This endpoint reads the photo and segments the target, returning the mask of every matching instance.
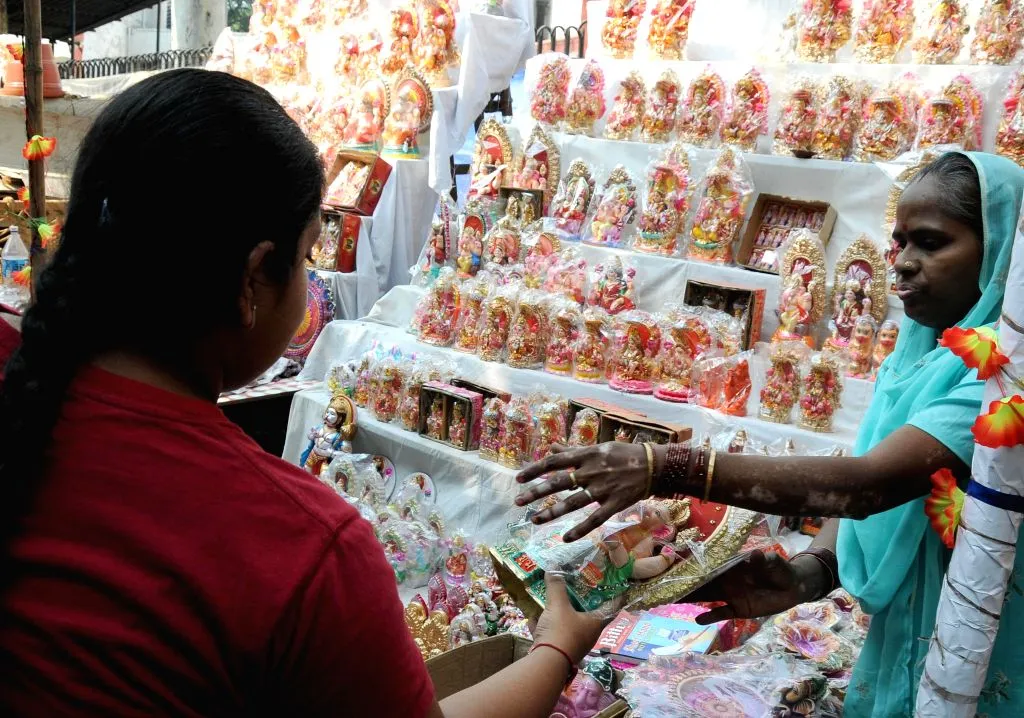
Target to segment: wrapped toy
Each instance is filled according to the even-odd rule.
[[[604,133],[608,139],[619,140],[633,140],[641,125],[645,113],[646,103],[646,87],[644,81],[636,71],[632,71],[628,76],[621,81],[619,91],[614,100],[612,108],[609,114]]]
[[[420,406],[420,390],[423,385],[430,381],[440,380],[441,376],[439,371],[432,365],[424,363],[417,363],[407,374],[402,389],[398,409],[398,421],[405,430],[415,432],[419,431]]]
[[[690,400],[693,392],[691,374],[694,363],[700,360],[721,345],[715,330],[702,314],[702,310],[684,306],[672,317],[667,317],[663,325],[664,339],[659,358],[660,366],[660,374],[658,386],[654,391],[654,396],[665,401],[682,403]]]
[[[502,361],[511,326],[514,307],[513,299],[515,288],[503,287],[493,292],[484,301],[478,332],[478,356],[485,361]]]
[[[920,64],[955,64],[962,48],[964,38],[969,30],[966,20],[966,3],[959,0],[932,0],[930,6],[925,13],[917,12],[921,21],[912,44],[914,62]]]
[[[679,102],[680,88],[678,76],[669,68],[664,71],[651,88],[646,104],[646,112],[643,118],[641,130],[641,140],[650,143],[662,143],[668,141],[674,128]]]
[[[605,23],[601,33],[601,40],[604,47],[611,57],[622,59],[633,58],[638,28],[646,8],[646,0],[608,0]]]
[[[819,353],[812,357],[809,369],[804,381],[804,391],[800,399],[800,427],[817,432],[832,432],[834,413],[840,408],[841,393],[843,389],[839,361],[833,354]]]
[[[677,128],[680,140],[702,147],[712,147],[717,140],[725,109],[726,90],[722,77],[709,66],[691,82],[681,110]]]
[[[584,66],[569,99],[565,114],[564,130],[570,134],[593,135],[595,123],[605,115],[606,105],[604,96],[605,78],[604,72],[597,60],[591,59]]]
[[[625,393],[652,394],[657,377],[659,353],[661,348],[661,330],[653,316],[645,312],[634,310],[625,313],[615,320],[615,327],[613,353],[613,364],[609,387]]]
[[[824,248],[816,233],[805,229],[797,231],[784,247],[779,273],[780,293],[776,313],[779,325],[772,338],[772,343],[785,342],[803,342],[814,348],[813,326],[823,317],[825,306],[826,261]]]
[[[603,185],[601,191],[594,204],[593,216],[590,222],[590,235],[587,241],[594,244],[612,247],[620,247],[628,237],[628,233],[632,228],[636,214],[637,194],[636,186],[630,174],[623,166],[619,165],[614,168]]]
[[[667,60],[683,60],[690,22],[697,0],[656,0],[650,16],[650,26],[647,42],[652,59]]]
[[[507,362],[509,366],[521,368],[539,368],[543,365],[546,336],[546,309],[544,305],[545,295],[538,290],[527,290],[519,295],[508,336],[507,349]]]
[[[768,132],[768,109],[770,101],[770,90],[757,68],[752,68],[736,82],[731,91],[729,109],[720,131],[722,142],[728,145],[733,145],[745,152],[756,152],[758,136]]]
[[[572,375],[574,351],[579,337],[582,316],[579,306],[574,302],[564,297],[556,297],[551,303],[549,308],[548,325],[549,329],[546,342],[544,370],[553,374],[567,376]]]
[[[456,29],[456,18],[452,5],[446,0],[420,0],[421,14],[420,33],[414,45],[414,58],[419,69],[425,76],[433,88],[444,88],[451,85],[451,80],[448,74],[449,68],[458,66],[461,59],[455,37]]]
[[[497,461],[500,447],[500,433],[506,402],[499,397],[493,397],[484,401],[482,416],[480,447],[480,457],[492,461]]]
[[[577,412],[572,424],[569,437],[568,445],[572,447],[584,447],[596,445],[598,440],[600,416],[594,409],[584,408]]]
[[[924,149],[941,145],[958,145],[967,150],[980,149],[981,141],[983,98],[967,75],[960,74],[955,77],[938,93],[925,101],[920,112],[919,129],[915,144],[915,149]]]
[[[538,461],[550,454],[552,444],[564,445],[567,438],[566,415],[565,401],[549,401],[542,402],[532,413],[536,429],[532,438],[531,461]]]
[[[461,224],[458,237],[457,256],[455,261],[458,272],[458,276],[463,278],[475,276],[480,269],[482,264],[484,248],[484,237],[487,231],[487,215],[483,204],[475,200],[471,200],[466,206],[463,214],[460,218]]]
[[[571,245],[562,250],[558,260],[550,269],[544,286],[546,291],[568,297],[582,306],[585,298],[584,291],[586,280],[587,261],[582,256],[578,248]]]
[[[817,116],[811,148],[817,157],[822,159],[843,160],[851,153],[854,134],[859,120],[862,98],[860,92],[847,77],[838,75],[830,78],[823,90],[823,95]]]
[[[584,222],[589,212],[594,193],[595,183],[590,167],[582,159],[575,159],[569,166],[566,176],[560,183],[559,188],[551,204],[551,212],[556,229],[572,238],[578,238]]]
[[[539,58],[540,66],[538,71],[536,84],[530,94],[531,115],[536,121],[550,125],[556,125],[566,117],[567,98],[571,75],[568,57],[560,53],[547,53]]]
[[[391,11],[391,45],[381,64],[381,71],[388,76],[396,74],[413,61],[413,44],[419,33],[419,21],[418,10],[410,4],[396,8]]]
[[[377,420],[386,423],[392,422],[396,417],[402,390],[407,375],[411,368],[408,361],[389,356],[378,362],[373,371],[370,393],[370,408]]]
[[[731,416],[746,416],[748,400],[752,391],[752,384],[749,368],[750,352],[744,352],[733,356],[706,358],[696,363],[692,375],[694,386],[693,402],[700,406],[718,411]]]
[[[769,357],[770,365],[766,373],[765,381],[760,393],[760,407],[758,416],[763,420],[775,423],[787,423],[791,421],[792,410],[799,400],[802,388],[800,367],[807,354],[807,345],[797,342],[784,342],[771,345]]]
[[[489,274],[485,272],[464,281],[459,293],[459,306],[458,317],[455,323],[454,339],[454,349],[459,352],[470,353],[477,353],[479,346],[479,338],[478,329],[483,309],[483,303],[493,288]]]
[[[639,231],[633,242],[633,247],[636,251],[667,256],[676,255],[678,248],[678,239],[684,228],[689,206],[689,199],[691,191],[690,163],[686,148],[682,143],[675,143],[666,148],[661,158],[649,166],[643,201],[643,208],[639,223]]]
[[[814,133],[817,122],[818,87],[815,81],[808,77],[800,77],[793,82],[782,101],[779,120],[776,127],[772,152],[781,156],[792,154],[798,157],[810,157],[813,153],[813,145]]]
[[[610,319],[606,312],[598,307],[588,307],[582,313],[582,328],[575,346],[575,361],[572,375],[577,380],[589,383],[599,383],[604,381],[606,376],[609,344],[608,334],[610,326]]]
[[[558,260],[558,252],[561,247],[561,242],[554,232],[534,227],[524,230],[522,235],[523,273],[523,282],[528,288],[535,289],[542,288],[546,280],[548,273]]]
[[[523,397],[513,397],[504,407],[499,436],[498,461],[504,466],[514,469],[518,469],[525,465],[530,459],[530,449],[533,431],[533,418],[528,400]]]
[[[1012,77],[1004,99],[1002,113],[995,140],[995,151],[999,154],[1008,157],[1024,167],[1024,106],[1022,102],[1024,98],[1024,70],[1018,70]]]
[[[985,0],[975,27],[975,36],[971,46],[971,64],[1007,65],[1012,63],[1021,47],[1023,21],[1022,10],[1019,0]]]
[[[413,283],[422,286],[428,286],[435,281],[443,267],[453,265],[455,257],[454,244],[454,215],[452,202],[442,196],[437,214],[432,221],[430,233],[425,243],[416,266],[409,270],[413,278]]]
[[[484,239],[482,261],[484,267],[495,265],[501,266],[517,264],[520,259],[520,231],[522,219],[520,201],[516,194],[511,194],[508,199],[504,214],[487,233]]]
[[[621,312],[630,310],[635,308],[633,281],[636,273],[634,267],[625,267],[620,257],[614,256],[604,263],[596,265],[591,276],[590,291],[587,300],[589,306],[599,307],[613,316]]]
[[[850,39],[853,21],[851,0],[803,0],[796,21],[796,54],[801,61],[834,63],[836,54]]]
[[[903,48],[909,41],[913,31],[914,17],[912,0],[866,0],[862,13],[858,21],[855,36],[854,54],[858,61],[870,63],[892,63]]]
[[[692,259],[720,263],[731,263],[733,259],[733,244],[739,233],[754,188],[749,169],[739,154],[728,146],[720,150],[708,170],[701,187],[700,195],[690,232],[691,241],[687,250],[687,256]]]
[[[918,98],[913,85],[913,76],[905,76],[874,92],[867,103],[862,122],[855,136],[853,157],[858,161],[872,162],[891,161],[909,149],[916,133]]]
[[[454,329],[458,318],[459,290],[458,283],[453,270],[446,266],[440,272],[434,284],[429,287],[414,311],[411,328],[422,342],[438,346],[449,346],[454,339]]]

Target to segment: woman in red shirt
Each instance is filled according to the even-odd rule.
[[[570,668],[593,644],[601,627],[595,618],[572,611],[562,586],[552,584],[550,608],[536,631],[541,647],[502,673],[437,705],[429,676],[405,626],[392,573],[366,521],[313,477],[263,452],[217,409],[218,394],[251,381],[281,355],[304,313],[307,277],[304,263],[318,234],[323,173],[314,147],[270,95],[253,84],[219,73],[180,69],[149,78],[116,97],[100,114],[81,145],[61,245],[37,281],[36,301],[22,320],[22,341],[7,363],[0,403],[0,714],[7,716],[163,715],[417,716],[548,716]]]

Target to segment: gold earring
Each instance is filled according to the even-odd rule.
[[[251,319],[248,328],[250,330],[254,328],[256,324],[256,306],[254,303],[251,308]]]

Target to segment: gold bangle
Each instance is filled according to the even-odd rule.
[[[655,471],[655,463],[654,452],[652,444],[648,442],[643,444],[646,453],[648,473],[644,497],[650,496],[652,492],[652,488]]]
[[[708,464],[708,468],[705,483],[705,489],[703,499],[704,502],[709,502],[711,490],[714,474],[715,464],[717,453],[715,450],[711,450]]]

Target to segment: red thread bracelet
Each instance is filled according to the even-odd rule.
[[[564,657],[569,665],[569,669],[566,680],[564,685],[568,686],[574,679],[578,673],[578,667],[564,650],[552,644],[543,642],[541,643],[535,643],[530,650],[529,653],[533,653],[537,648],[546,647],[556,651]]]

